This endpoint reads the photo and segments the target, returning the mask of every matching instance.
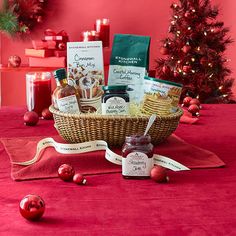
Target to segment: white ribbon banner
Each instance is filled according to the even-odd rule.
[[[12,164],[21,165],[26,166],[34,164],[39,158],[39,156],[42,150],[48,147],[54,147],[57,152],[63,154],[77,154],[90,152],[95,151],[102,151],[100,150],[106,151],[105,154],[105,158],[109,161],[113,163],[118,165],[122,165],[122,156],[119,155],[115,153],[108,148],[108,144],[106,142],[102,140],[98,140],[81,143],[73,144],[65,144],[56,142],[53,138],[49,137],[50,138],[45,138],[39,141],[37,145],[36,154],[31,160],[23,162],[12,162]],[[154,154],[153,159],[154,159],[154,163],[174,171],[190,170],[189,168],[183,165],[182,164],[162,155]]]

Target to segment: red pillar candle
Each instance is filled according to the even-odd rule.
[[[85,42],[90,41],[95,41],[99,40],[98,33],[94,30],[90,31],[83,31],[81,34],[81,41]]]
[[[99,34],[99,38],[102,42],[103,43],[103,47],[109,47],[110,35],[110,28],[109,19],[97,19],[95,24],[95,28],[96,32],[100,33]]]
[[[49,72],[37,72],[33,73],[27,73],[26,76],[26,93],[27,105],[28,111],[35,111],[41,118],[43,109],[48,108],[51,104],[51,73]]]

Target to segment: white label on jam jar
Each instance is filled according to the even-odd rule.
[[[58,99],[57,100],[58,109],[63,112],[74,113],[81,111],[79,109],[79,108],[76,96],[74,95],[70,95],[72,96],[69,96]]]
[[[105,115],[128,115],[129,113],[129,102],[126,102],[123,98],[114,96],[108,99],[107,99],[105,103],[102,103],[102,114]]]
[[[122,175],[127,176],[141,176],[139,177],[146,176],[150,176],[150,173],[153,166],[153,158],[148,158],[148,157],[145,153],[139,152],[131,152],[125,157],[127,158],[122,158]]]

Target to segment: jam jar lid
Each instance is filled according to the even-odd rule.
[[[107,85],[109,86],[104,86],[101,88],[105,91],[112,90],[119,91],[117,90],[122,91],[126,91],[128,87],[127,85],[109,85],[111,86]]]
[[[128,143],[130,143],[132,145],[138,145],[149,144],[151,141],[151,136],[149,135],[145,135],[145,136],[142,134],[134,134],[136,135],[126,136],[125,142]]]

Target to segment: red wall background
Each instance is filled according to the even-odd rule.
[[[106,0],[56,0],[49,0],[50,5],[49,14],[45,20],[35,31],[30,38],[35,39],[40,39],[45,29],[50,28],[56,31],[65,30],[68,32],[71,41],[78,41],[80,31],[92,29],[95,19],[100,18],[109,18],[111,22],[111,39],[114,33],[125,33],[151,36],[152,40],[151,45],[151,56],[150,58],[151,68],[155,68],[155,59],[160,56],[159,51],[159,41],[167,35],[171,11],[169,6],[174,0],[118,0],[114,1]],[[25,73],[11,73],[1,73],[1,89],[2,105],[25,105]],[[22,63],[27,64],[27,59],[24,55],[24,49],[31,46],[31,41],[16,41],[1,34],[1,53],[0,58],[2,64],[7,64],[8,57],[12,55],[19,55],[22,59]],[[230,35],[236,40],[236,16],[235,12],[236,8],[236,0],[212,0],[212,4],[217,4],[220,8],[220,15],[218,19],[223,20],[226,26],[230,27],[231,31]],[[235,43],[226,50],[227,58],[232,59],[229,63],[231,69],[233,70],[232,77],[236,77],[236,64]],[[234,84],[234,92],[236,95],[236,87]]]

